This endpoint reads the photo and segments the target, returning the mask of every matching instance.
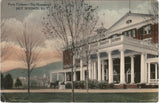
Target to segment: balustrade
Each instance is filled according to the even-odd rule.
[[[150,79],[150,84],[158,84],[159,83],[159,79]]]

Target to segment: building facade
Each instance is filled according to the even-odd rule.
[[[73,81],[82,81],[86,80],[87,70],[87,61],[88,63],[88,74],[90,80],[96,80],[100,82],[104,82],[117,84],[121,85],[122,84],[140,84],[138,83],[152,84],[156,85],[159,81],[159,77],[158,72],[159,74],[158,55],[158,23],[155,23],[153,19],[152,20],[152,15],[146,14],[141,14],[128,12],[114,24],[108,29],[106,29],[103,27],[97,30],[97,35],[89,38],[89,58],[86,62],[86,56],[81,56],[83,57],[77,56],[76,59],[76,69],[74,70]],[[52,73],[57,73],[57,80],[59,80],[58,74],[64,74],[64,82],[71,81],[71,75],[72,57],[71,50],[63,50],[63,70],[51,72],[50,77],[50,82],[52,82]],[[84,50],[86,49],[80,46],[80,50]]]

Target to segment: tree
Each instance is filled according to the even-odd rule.
[[[11,50],[11,47],[8,42],[8,37],[9,37],[7,33],[7,29],[8,30],[5,25],[6,20],[2,20],[1,25],[0,23],[1,27],[1,60],[6,60],[10,54],[11,53],[10,48]]]
[[[160,21],[158,20],[159,14],[159,8],[158,1],[156,0],[151,0],[151,10],[150,8],[149,13],[153,15],[151,18],[154,23],[158,23]]]
[[[19,78],[17,78],[15,83],[15,87],[20,88],[18,87],[22,86],[22,83]]]
[[[7,74],[4,79],[4,88],[7,89],[11,89],[13,86],[13,79],[11,75],[9,74]]]
[[[88,36],[92,34],[85,33],[84,35],[84,30],[92,30],[91,28],[97,19],[96,12],[96,8],[95,8],[88,4],[83,1],[85,0],[69,0],[71,1],[65,0],[53,0],[53,6],[49,7],[49,13],[47,17],[45,18],[44,19],[45,23],[44,21],[45,31],[49,34],[46,36],[48,36],[54,39],[59,40],[59,45],[61,42],[61,44],[65,50],[71,50],[72,69],[71,75],[72,87],[72,102],[74,102],[74,90],[73,71],[77,70],[76,69],[76,65],[75,60],[79,50],[80,46],[80,40],[82,40],[84,39],[83,35]]]
[[[27,70],[28,80],[28,94],[30,97],[30,79],[31,73],[38,63],[38,62],[40,58],[39,56],[40,52],[40,48],[37,48],[41,45],[41,41],[40,37],[38,37],[34,35],[32,30],[31,29],[26,27],[26,23],[24,27],[23,34],[21,36],[17,37],[17,41],[19,45],[21,48],[21,50],[18,54],[19,58],[24,62],[26,67],[28,71]]]
[[[1,74],[1,89],[5,88],[4,87],[4,77],[2,73]]]

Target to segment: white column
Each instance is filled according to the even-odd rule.
[[[80,79],[82,82],[83,78],[83,61],[84,60],[80,59]]]
[[[148,63],[148,85],[150,82],[150,63]]]
[[[157,64],[155,64],[155,78],[157,81],[157,71],[158,67],[157,69]]]
[[[65,84],[67,81],[66,72],[64,73],[65,79]]]
[[[96,69],[97,71],[96,67],[96,63],[95,61],[93,65],[94,73],[94,77],[95,81],[97,77],[97,73]]]
[[[101,81],[101,62],[100,57],[100,53],[97,54],[98,62],[98,81]]]
[[[134,81],[134,56],[131,56],[131,82],[133,85]]]
[[[73,77],[73,81],[76,81],[76,71],[72,72],[74,73]]]
[[[139,82],[144,83],[145,83],[145,59],[144,61],[145,56],[142,52],[141,57],[141,81]]]
[[[102,81],[104,81],[104,60],[102,60]]]
[[[94,61],[92,64],[92,78],[93,80],[95,76],[94,75]]]
[[[83,61],[84,60],[80,59],[80,80],[83,80]]]
[[[88,69],[89,79],[91,79],[91,73],[92,75],[91,69],[92,71],[91,65],[91,61],[89,59],[88,64],[89,64]]]
[[[94,77],[94,69],[92,67],[91,72],[91,78],[93,81]]]
[[[85,70],[83,68],[82,74],[83,72],[83,76],[82,80],[85,80]]]
[[[111,52],[108,52],[108,57],[109,69],[108,67],[109,71],[109,83],[113,83],[113,63],[112,59]]]
[[[124,84],[125,82],[125,63],[124,50],[122,50],[124,49],[120,50],[120,84]]]
[[[147,82],[147,62],[146,64],[147,57],[147,53],[144,57],[144,74],[145,72],[144,76],[145,74],[144,81],[146,84]]]
[[[59,81],[59,73],[57,73],[57,81]]]
[[[52,71],[50,74],[50,84],[52,81]]]
[[[108,72],[109,72],[107,67],[106,72],[106,80],[108,80]]]

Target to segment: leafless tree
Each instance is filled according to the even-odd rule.
[[[53,7],[52,5],[49,9],[49,14],[47,18],[45,19],[44,17],[45,24],[45,28],[50,37],[59,40],[62,46],[65,47],[65,50],[71,50],[72,54],[71,53],[72,67],[71,77],[72,85],[72,102],[74,102],[74,88],[73,73],[76,69],[76,65],[75,61],[79,48],[80,40],[82,40],[84,35],[90,35],[89,33],[84,34],[84,30],[88,29],[89,30],[93,30],[89,28],[92,28],[91,24],[95,24],[93,22],[97,20],[96,13],[96,9],[90,5],[84,2],[86,1],[83,0],[53,0]]]
[[[151,18],[153,21],[153,23],[158,23],[159,19],[158,21],[159,15],[159,8],[158,1],[156,0],[151,0],[150,2],[151,6],[151,10],[150,8],[149,13],[153,15]]]
[[[28,93],[30,96],[30,79],[31,73],[35,67],[36,67],[38,62],[39,62],[40,56],[39,58],[40,51],[39,47],[41,43],[41,42],[38,36],[37,37],[33,37],[35,36],[32,32],[31,30],[33,29],[27,30],[26,25],[24,27],[23,33],[22,35],[17,37],[17,42],[19,45],[21,50],[20,50],[18,54],[19,58],[19,59],[23,61],[28,71],[27,70],[28,80]]]
[[[9,37],[7,33],[8,30],[7,29],[5,25],[5,22],[7,21],[3,20],[1,22],[1,26],[0,24],[1,28],[1,62],[3,59],[3,61],[7,59],[11,52],[10,49],[11,51],[11,47],[8,42],[9,42],[8,37]]]
[[[88,18],[89,20],[86,19],[86,21],[90,22],[92,23],[84,24],[83,27],[83,38],[81,39],[81,43],[83,43],[81,47],[82,47],[81,51],[80,52],[80,56],[83,57],[81,58],[85,60],[85,64],[87,65],[86,68],[87,66],[86,81],[86,86],[87,92],[88,94],[88,88],[89,90],[88,86],[89,78],[89,67],[88,69],[90,62],[89,64],[90,57],[91,59],[90,54],[91,52],[90,45],[89,45],[91,41],[93,41],[91,37],[92,37],[96,34],[93,34],[93,31],[95,31],[95,29],[97,22],[98,18],[94,18],[94,20],[91,19],[90,21],[90,18]],[[88,34],[90,35],[85,35]]]

